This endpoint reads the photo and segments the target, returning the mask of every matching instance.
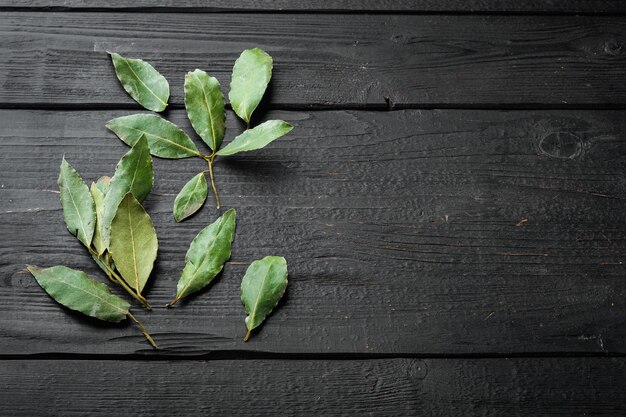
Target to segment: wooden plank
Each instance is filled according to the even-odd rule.
[[[204,167],[202,160],[155,160],[156,184],[145,205],[155,221],[161,248],[152,285],[146,293],[156,307],[150,314],[135,308],[166,353],[181,354],[225,350],[281,352],[450,353],[571,352],[626,352],[624,286],[626,239],[625,189],[626,119],[623,111],[528,111],[410,110],[390,112],[339,111],[271,112],[263,118],[282,118],[296,125],[292,134],[262,150],[219,161],[215,172],[224,208],[235,207],[239,215],[232,260],[209,290],[169,311],[162,306],[173,297],[187,246],[198,231],[217,216],[211,200],[198,216],[176,225],[170,210],[181,185]],[[64,228],[56,184],[58,168],[63,154],[88,181],[110,173],[127,147],[103,127],[107,120],[125,111],[84,112],[6,110],[0,111],[0,270],[0,354],[67,352],[98,353],[152,352],[134,327],[101,325],[64,311],[45,295],[25,269],[25,263],[47,266],[64,263],[103,278],[78,242]],[[249,343],[242,342],[245,331],[238,286],[249,261],[271,254],[283,255],[289,260],[290,284],[284,303]],[[191,132],[183,111],[170,111],[169,118]],[[228,112],[228,141],[241,127]]]
[[[0,361],[0,395],[4,414],[17,417],[72,415],[107,416],[201,416],[208,415],[271,416],[288,414],[294,416],[326,415],[413,416],[418,415],[457,416],[480,415],[485,417],[506,415],[525,416],[613,416],[626,414],[626,396],[624,390],[626,363],[625,359],[593,358],[539,358],[535,359],[427,359],[335,360],[173,361],[99,361],[72,360]]]
[[[199,67],[215,75],[227,90],[233,62],[244,48],[259,46],[275,57],[275,72],[268,103],[274,108],[342,107],[346,108],[429,107],[544,107],[623,106],[626,102],[626,85],[620,81],[626,69],[623,44],[626,39],[626,22],[619,16],[573,16],[351,15],[312,14],[216,14],[209,19],[203,14],[180,15],[144,13],[39,13],[17,12],[1,14],[0,77],[0,107],[138,107],[119,85],[105,50],[111,50],[149,60],[171,81],[174,106],[181,106],[183,73]]]
[[[10,0],[0,0],[0,7],[10,10],[15,9],[23,10],[32,9],[59,10],[65,11],[76,10],[94,10],[101,11],[128,10],[182,12],[226,12],[239,11],[306,12],[435,12],[473,13],[478,12],[501,12],[512,13],[521,12],[544,13],[625,13],[626,7],[623,2],[611,0],[521,0],[359,0],[337,0],[333,1],[317,0],[208,0],[136,0],[131,3],[120,0],[110,0],[106,2],[94,0],[29,0],[17,2]]]

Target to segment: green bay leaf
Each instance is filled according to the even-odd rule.
[[[179,222],[193,214],[204,204],[208,193],[208,188],[206,179],[204,173],[199,173],[186,183],[176,197],[173,210],[174,216],[176,221]]]
[[[208,285],[221,271],[225,262],[231,257],[231,244],[234,237],[236,214],[233,208],[226,212],[213,223],[203,229],[192,241],[185,258],[186,264],[177,285],[177,294],[175,298],[169,305],[173,305],[182,298]]]
[[[185,95],[184,101],[188,117],[194,129],[207,145],[213,150],[219,149],[223,139],[225,131],[225,116],[224,97],[221,91],[219,81],[215,78],[209,76],[206,72],[196,69],[195,71],[187,73],[185,77],[184,89]]]
[[[277,139],[290,132],[294,127],[288,123],[280,120],[271,120],[263,123],[252,129],[248,129],[234,139],[223,148],[217,152],[217,155],[227,156],[242,152],[254,150],[262,148]]]
[[[195,156],[199,156],[200,154],[196,146],[186,133],[176,125],[154,114],[135,114],[112,119],[105,126],[112,131],[123,141],[129,146],[133,146],[143,134],[146,136],[151,154],[162,158],[177,159]]]
[[[129,313],[129,303],[122,299],[110,293],[107,286],[88,277],[84,272],[61,266],[56,266],[44,269],[34,266],[26,266],[43,289],[57,302],[71,309],[101,320],[113,322],[118,322],[124,319]]]
[[[271,56],[259,48],[244,50],[234,64],[230,86],[229,99],[232,107],[238,116],[249,124],[251,116],[261,100],[265,92],[272,75],[273,60]]]
[[[139,202],[143,202],[152,189],[154,178],[153,173],[152,160],[145,136],[143,134],[130,150],[121,159],[116,167],[115,173],[109,184],[109,188],[104,198],[103,204],[102,223],[101,231],[104,243],[108,248],[109,242],[110,226],[119,205],[126,193],[131,192]]]
[[[287,287],[287,263],[285,258],[276,256],[268,256],[262,259],[252,262],[245,273],[241,286],[241,298],[245,308],[247,316],[245,321],[248,331],[244,341],[247,341],[252,330],[259,326],[272,311],[282,297]]]
[[[143,290],[152,270],[157,255],[158,245],[156,233],[150,217],[133,194],[129,192],[124,197],[117,208],[116,214],[111,223],[110,230],[110,240],[109,249],[116,268],[128,285],[139,293]]]
[[[140,59],[126,58],[116,53],[109,53],[113,63],[117,77],[125,90],[132,98],[145,108],[157,112],[163,111],[166,107],[170,92],[167,80],[150,64]]]
[[[60,169],[58,182],[64,218],[68,230],[82,242],[86,247],[90,246],[93,238],[96,221],[95,205],[89,189],[75,169],[63,158]]]

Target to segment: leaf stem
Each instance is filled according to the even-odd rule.
[[[167,308],[171,307],[179,301],[180,299],[177,295],[172,301],[167,304],[166,305]]]
[[[140,321],[137,320],[133,314],[129,312],[128,315],[139,327],[141,330],[143,334],[151,345],[156,349],[158,349],[157,345],[151,336],[147,331]]]
[[[246,335],[244,338],[244,342],[247,342],[251,334],[251,330],[249,328]]]
[[[216,154],[216,151],[213,151],[212,155],[204,159],[207,161],[209,169],[210,179],[211,185],[216,199],[216,203],[217,209],[220,209],[220,201],[218,193],[216,188],[213,171],[213,162],[215,158]]]
[[[145,298],[141,294],[137,293],[131,288],[127,285],[125,281],[112,269],[107,260],[104,260],[92,247],[88,247],[89,252],[99,260],[107,270],[109,279],[115,283],[123,287],[127,292],[129,294],[143,305],[146,309],[151,310],[151,306]]]

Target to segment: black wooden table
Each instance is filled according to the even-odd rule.
[[[104,1],[0,0],[0,416],[391,415],[489,416],[512,415],[618,415],[626,413],[626,58],[626,2],[603,0],[538,1],[454,0],[321,1],[167,0]],[[182,105],[183,73],[201,67],[228,86],[233,61],[243,49],[259,46],[276,60],[268,101],[258,119],[283,118],[295,126],[293,133],[260,151],[222,160],[217,171],[223,206],[237,208],[238,224],[232,259],[212,287],[171,310],[163,306],[173,296],[189,242],[200,229],[219,215],[210,202],[197,216],[176,225],[170,212],[175,195],[203,162],[155,159],[156,187],[144,205],[154,218],[160,245],[159,259],[147,295],[155,306],[152,312],[134,308],[162,348],[154,352],[132,324],[105,325],[57,306],[26,271],[25,264],[66,265],[105,279],[63,224],[56,179],[63,154],[89,182],[112,171],[127,147],[104,128],[105,121],[140,109],[119,87],[105,49],[150,61],[171,81],[173,106],[165,116],[192,133]],[[291,279],[285,300],[248,343],[242,341],[245,331],[238,286],[249,261],[271,254],[287,257]],[[231,133],[243,128],[230,114],[226,122]]]

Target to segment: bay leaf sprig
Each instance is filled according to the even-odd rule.
[[[139,204],[139,199],[143,200],[151,190],[153,181],[152,162],[146,139],[143,135],[118,163],[113,178],[103,177],[89,189],[75,169],[63,157],[59,178],[59,185],[64,218],[68,229],[87,249],[96,263],[113,283],[119,285],[134,298],[147,308],[152,308],[141,292],[156,256],[156,235],[147,214]],[[115,228],[116,238],[113,247],[117,248],[115,257],[112,256],[110,235],[112,223],[115,218],[119,218]],[[122,219],[139,227],[141,237],[135,237],[138,232],[132,233],[125,232]],[[144,243],[140,258],[136,252],[127,250],[131,245],[136,247],[137,242]],[[133,210],[127,210],[129,203],[120,204],[130,194],[136,203]],[[132,267],[142,272],[140,277],[135,271]],[[138,279],[142,285],[137,285]]]
[[[27,269],[31,273],[42,288],[58,303],[71,309],[100,320],[112,322],[119,322],[128,317],[137,324],[148,341],[156,349],[156,343],[139,320],[129,311],[130,304],[119,297],[112,294],[106,286],[88,277],[84,272],[59,265],[44,269],[36,266],[27,265]]]
[[[145,199],[151,189],[153,181],[152,162],[145,136],[141,136],[131,149],[119,162],[113,178],[102,177],[88,187],[75,169],[63,157],[58,180],[63,217],[68,229],[87,249],[96,263],[106,274],[109,279],[123,288],[134,298],[150,310],[150,305],[141,293],[150,274],[155,259],[158,245],[155,231],[149,216],[137,199]],[[130,305],[122,299],[112,294],[106,286],[90,278],[84,272],[58,265],[48,268],[26,266],[43,289],[60,304],[100,320],[118,322],[128,317],[137,324],[150,344],[156,348],[156,344],[145,328],[129,310]],[[107,213],[114,213],[110,222],[106,220]]]
[[[200,152],[189,136],[179,127],[155,114],[138,114],[120,117],[110,120],[106,126],[129,146],[133,146],[141,135],[145,135],[152,156],[175,159],[197,157],[206,161],[208,168],[189,180],[177,195],[173,209],[175,220],[179,222],[192,215],[205,203],[209,183],[198,178],[208,173],[218,210],[221,205],[214,174],[214,164],[217,156],[227,156],[262,148],[291,131],[294,127],[283,120],[270,120],[255,127],[251,127],[251,117],[264,95],[272,76],[273,60],[271,56],[259,48],[243,50],[234,65],[230,86],[229,99],[233,110],[246,124],[246,130],[221,149],[225,134],[225,103],[220,84],[216,78],[199,69],[187,73],[184,82],[184,100],[186,112],[194,130],[211,151],[207,154]],[[116,54],[111,54],[118,78],[124,86],[130,85],[151,86],[155,76],[146,62],[144,71],[128,71],[140,65],[135,59],[132,64],[120,61]],[[151,95],[143,88],[136,88],[142,95],[143,102],[129,94],[148,109],[156,111],[153,106],[146,105],[146,98]]]

